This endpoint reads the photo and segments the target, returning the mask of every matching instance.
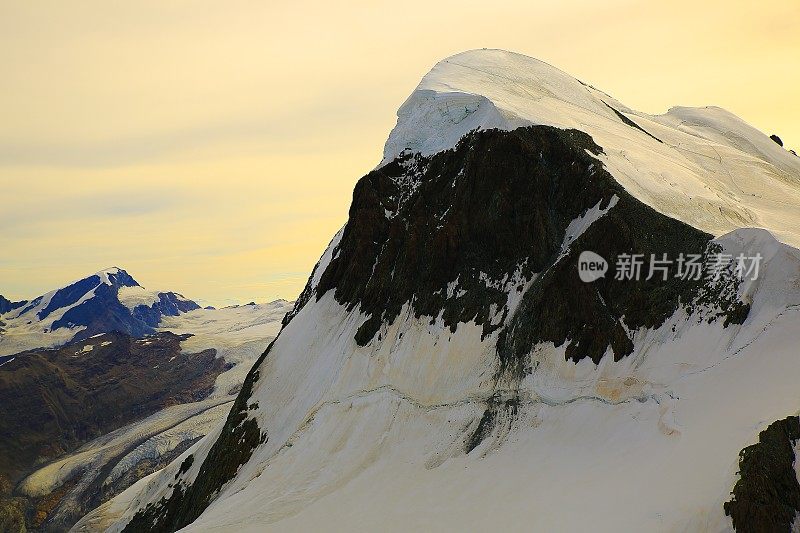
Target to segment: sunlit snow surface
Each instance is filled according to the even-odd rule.
[[[500,50],[476,50],[455,55],[436,64],[398,111],[398,121],[385,144],[383,165],[405,150],[428,155],[451,148],[470,130],[496,128],[508,130],[534,124],[577,129],[588,133],[606,154],[600,158],[610,173],[634,196],[665,214],[718,236],[739,227],[764,227],[784,242],[800,247],[800,158],[779,146],[768,137],[729,112],[717,107],[690,108],[677,106],[665,114],[653,116],[635,111],[600,91],[537,59]],[[618,110],[650,135],[624,123],[611,108]]]
[[[159,297],[160,291],[156,290],[149,290],[139,286],[133,287],[121,287],[118,292],[117,296],[120,302],[130,310],[133,310],[136,306],[143,305],[149,307],[159,301]]]
[[[406,149],[428,154],[452,147],[465,133],[478,128],[547,124],[586,130],[606,152],[599,160],[631,193],[661,211],[718,235],[726,254],[764,255],[760,278],[742,284],[739,295],[753,306],[746,323],[727,327],[679,312],[658,329],[634,331],[634,352],[617,363],[609,353],[598,363],[565,361],[564,346],[538,345],[531,354],[533,371],[518,385],[521,402],[514,416],[499,415],[495,429],[468,455],[464,441],[475,431],[490,395],[495,393],[497,331],[482,339],[483,327],[462,323],[453,334],[440,317],[415,317],[408,307],[367,346],[356,346],[354,334],[368,317],[336,303],[331,292],[310,301],[281,332],[263,363],[250,401],[259,403],[250,413],[268,436],[188,531],[724,531],[732,527],[722,509],[735,482],[739,453],[771,422],[800,411],[800,253],[761,230],[736,228],[744,226],[765,226],[787,244],[800,245],[798,220],[800,160],[719,108],[677,109],[656,118],[640,114],[544,63],[506,52],[488,50],[460,54],[438,64],[399,111],[399,120],[386,145],[387,161]],[[194,479],[217,436],[219,427],[174,462],[86,517],[75,529],[120,531],[137,511],[170,495],[181,461],[191,453],[196,457],[184,480]],[[579,234],[606,212],[597,206],[572,223],[568,232]],[[510,313],[531,279],[501,285],[509,294]],[[624,114],[663,143],[624,123],[606,104]],[[574,239],[564,235],[564,248]]]
[[[284,315],[292,309],[293,303],[281,299],[270,303],[230,307],[219,309],[199,309],[174,317],[163,317],[159,329],[179,334],[188,333],[194,335],[181,343],[182,351],[195,353],[210,348],[216,349],[219,357],[223,357],[227,363],[236,365],[218,377],[211,397],[227,396],[235,392],[254,363],[278,333]]]

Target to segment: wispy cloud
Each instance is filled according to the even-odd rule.
[[[135,217],[143,217],[175,209],[186,205],[191,195],[185,191],[173,190],[145,191],[130,190],[134,185],[120,187],[119,191],[68,195],[21,206],[12,205],[0,212],[0,225],[6,233],[5,238],[9,238],[12,234],[17,237],[47,230],[49,226],[57,226],[71,221],[104,220],[111,222],[119,219]]]
[[[358,112],[375,92],[366,87],[366,93],[355,92],[352,87],[333,88],[307,101],[289,107],[273,103],[273,109],[252,111],[243,116],[215,120],[209,117],[201,117],[201,124],[156,129],[131,135],[121,134],[110,125],[107,137],[100,140],[83,140],[67,135],[56,141],[21,140],[15,137],[0,138],[0,166],[101,167],[131,165],[157,161],[187,152],[201,153],[205,150],[228,146],[240,146],[252,143],[268,147],[272,151],[301,150],[308,152],[331,142],[332,136],[341,137],[343,132],[356,130],[374,118]]]

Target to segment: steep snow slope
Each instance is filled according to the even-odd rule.
[[[428,73],[398,111],[398,122],[385,144],[383,166],[405,151],[430,155],[453,147],[469,130],[497,128],[509,130],[533,124],[577,129],[589,133],[606,154],[601,159],[615,178],[634,196],[657,210],[717,236],[739,227],[765,227],[789,245],[800,246],[800,158],[779,146],[768,137],[729,112],[716,107],[696,108],[675,107],[663,115],[651,116],[630,109],[599,90],[586,85],[554,67],[529,57],[500,50],[475,50],[455,55],[440,62]]]
[[[0,334],[0,355],[14,354],[33,348],[59,346],[71,340],[85,339],[93,335],[115,331],[137,336],[153,333],[162,317],[176,315],[199,308],[197,304],[174,292],[149,291],[140,286],[125,270],[114,267],[96,273],[59,289],[53,290],[22,305],[15,305],[2,315],[5,331]]]
[[[382,165],[357,183],[348,223],[328,246],[282,331],[249,373],[225,422],[166,467],[86,517],[75,530],[300,531],[458,531],[469,530],[550,531],[720,531],[732,527],[723,507],[736,481],[738,455],[770,422],[800,411],[800,357],[800,253],[763,230],[735,228],[754,224],[778,229],[781,215],[788,217],[780,238],[795,243],[798,166],[723,112],[712,110],[645,117],[541,62],[506,52],[477,50],[439,63],[400,110]],[[577,270],[579,254],[589,249],[611,259],[623,253],[692,253],[764,256],[758,279],[737,280],[729,269],[719,281],[666,279],[580,282]],[[733,190],[738,177],[778,189],[785,205],[761,191],[761,198]]]

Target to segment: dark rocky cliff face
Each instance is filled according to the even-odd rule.
[[[796,415],[774,422],[759,434],[758,442],[740,451],[739,466],[740,477],[732,492],[732,499],[724,504],[725,514],[731,517],[735,531],[753,533],[784,533],[793,531],[792,526],[800,511],[800,487],[794,465],[796,460],[794,447],[800,437],[800,420]]]
[[[514,130],[476,132],[464,138],[455,149],[427,158],[407,156],[369,174],[357,184],[350,213],[336,256],[319,280],[316,297],[334,289],[337,300],[353,309],[357,306],[370,317],[356,335],[360,345],[373,341],[382,323],[394,321],[404,304],[411,302],[416,316],[442,316],[454,331],[459,322],[473,321],[484,326],[484,334],[505,326],[509,317],[491,323],[490,310],[506,307],[506,292],[500,288],[500,281],[518,270],[525,280],[537,279],[526,293],[521,307],[501,334],[500,355],[503,361],[522,358],[537,342],[551,341],[558,345],[569,342],[567,356],[575,360],[587,357],[597,362],[610,346],[617,359],[630,353],[632,346],[625,329],[660,326],[681,304],[688,305],[707,292],[705,283],[671,278],[615,282],[613,273],[593,283],[584,283],[578,277],[577,261],[581,250],[593,250],[609,260],[623,254],[657,255],[706,254],[711,236],[661,214],[632,197],[603,168],[595,156],[603,152],[586,133],[541,126]],[[615,196],[615,206],[582,234],[562,256],[562,246],[569,223],[594,207],[607,208]],[[739,310],[739,304],[730,298],[721,302],[725,314]],[[458,282],[459,295],[447,298],[448,285]]]
[[[366,175],[356,185],[347,223],[338,247],[315,288],[309,283],[284,323],[288,324],[304,305],[330,291],[351,311],[357,307],[369,317],[355,335],[359,345],[380,341],[381,326],[394,320],[408,303],[417,317],[441,317],[454,332],[462,322],[476,321],[487,335],[499,329],[498,354],[500,371],[519,377],[526,371],[526,356],[537,342],[568,343],[567,358],[598,360],[610,348],[618,359],[632,352],[628,329],[659,326],[681,306],[691,311],[707,304],[716,310],[709,320],[744,321],[748,308],[737,300],[730,279],[714,286],[675,278],[616,282],[610,277],[584,284],[578,277],[577,262],[580,251],[588,248],[611,260],[621,253],[653,254],[708,253],[711,236],[660,214],[632,197],[605,171],[596,156],[602,151],[585,132],[537,126],[510,131],[487,131],[470,133],[453,149],[428,158],[406,155]],[[260,361],[250,373],[220,436],[193,482],[184,481],[179,473],[172,495],[137,514],[125,531],[174,531],[194,521],[268,434],[245,414]],[[569,223],[595,207],[608,208],[613,200],[616,204],[566,250],[562,249]],[[514,412],[514,398],[488,406],[478,432],[467,441],[473,448],[489,430],[498,407]],[[507,309],[508,280],[516,271],[519,286],[532,281],[513,317]]]
[[[23,306],[27,303],[26,301],[14,302],[11,301],[1,295],[0,296],[0,314],[6,313]]]

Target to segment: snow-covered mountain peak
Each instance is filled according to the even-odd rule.
[[[139,283],[123,269],[116,267],[112,267],[106,268],[95,273],[94,276],[98,276],[103,284],[110,285],[126,286],[128,287],[139,286]]]
[[[146,290],[124,268],[110,267],[46,293],[30,301],[4,304],[1,308],[7,311],[3,317],[7,329],[0,337],[0,355],[14,353],[32,348],[57,346],[71,340],[86,338],[94,334],[118,331],[137,336],[152,333],[163,316],[174,316],[199,308],[196,303],[174,292]]]
[[[452,148],[472,130],[509,130],[532,125],[544,125],[587,132],[604,152],[597,156],[614,178],[639,200],[671,217],[718,236],[742,227],[764,227],[783,242],[800,247],[800,216],[794,206],[800,204],[800,159],[730,112],[717,107],[675,107],[665,114],[652,116],[631,109],[601,91],[540,60],[507,51],[483,49],[459,53],[436,64],[398,110],[398,120],[385,145],[381,168],[403,153],[416,153],[426,157]]]
[[[106,286],[118,289],[122,287],[139,287],[138,282],[124,270],[117,267],[104,269],[86,277],[73,281],[62,287],[48,292],[34,299],[20,309],[13,318],[19,318],[25,315],[35,315],[36,319],[42,320],[57,310],[76,305],[94,297],[97,290],[101,286]]]
[[[534,124],[575,127],[574,113],[565,113],[559,109],[563,104],[594,113],[607,115],[612,112],[589,93],[585,86],[567,74],[544,62],[522,55],[501,50],[482,49],[464,52],[440,61],[423,78],[413,93],[398,110],[398,123],[387,141],[384,152],[384,164],[405,150],[430,155],[452,147],[468,132],[475,129],[509,129]]]

